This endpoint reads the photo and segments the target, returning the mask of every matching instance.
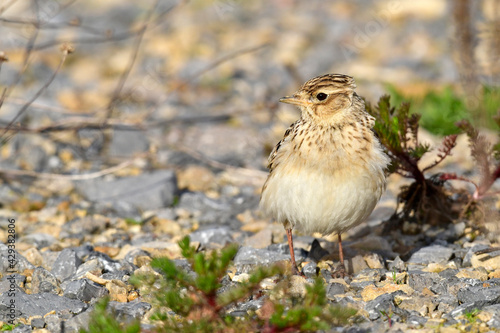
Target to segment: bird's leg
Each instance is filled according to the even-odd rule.
[[[343,278],[348,275],[344,264],[344,258],[342,246],[341,234],[339,232],[338,236],[339,248],[339,254],[340,264],[338,268],[334,271],[332,275],[335,277]]]
[[[298,275],[300,274],[297,267],[295,259],[293,244],[292,229],[290,228],[285,228],[286,232],[290,251],[292,268],[292,274],[294,275]]]
[[[339,252],[340,262],[343,267],[344,265],[344,259],[342,246],[341,241],[342,241],[341,239],[341,235],[339,232],[338,236],[339,250]]]

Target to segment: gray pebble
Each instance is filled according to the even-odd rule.
[[[98,284],[85,278],[68,282],[64,291],[64,296],[72,299],[76,299],[85,302],[89,302],[93,299],[100,298],[104,296],[109,293],[105,287]]]
[[[50,293],[57,294],[61,291],[59,283],[56,278],[53,274],[42,267],[36,267],[33,273],[32,278],[32,294],[45,293]]]
[[[326,289],[326,295],[328,299],[330,299],[334,300],[335,299],[334,295],[344,294],[346,290],[346,288],[342,283],[329,283]]]
[[[159,170],[133,177],[126,177],[104,182],[102,179],[90,181],[88,180],[76,183],[77,190],[88,200],[92,202],[116,202],[121,201],[135,206],[143,210],[149,210],[161,208],[169,206],[174,202],[174,197],[177,191],[177,182],[175,173],[170,170]]]
[[[78,268],[82,264],[82,260],[77,256],[77,252],[74,249],[68,248],[62,250],[53,265],[51,271],[61,282],[74,275]]]

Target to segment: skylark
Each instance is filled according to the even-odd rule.
[[[270,172],[262,190],[260,205],[263,211],[284,225],[290,250],[293,274],[298,274],[293,248],[292,229],[296,228],[306,233],[318,232],[324,235],[334,233],[338,234],[341,275],[345,275],[345,270],[341,239],[342,233],[366,220],[373,210],[386,187],[386,181],[384,171],[389,162],[372,130],[375,119],[365,111],[364,102],[353,90],[357,87],[352,77],[339,74],[328,74],[308,80],[293,96],[281,98],[281,102],[296,105],[301,109],[301,118],[291,125],[269,156],[268,165]]]

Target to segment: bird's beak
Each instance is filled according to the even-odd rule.
[[[295,105],[302,106],[306,106],[310,104],[311,103],[295,95],[291,96],[287,96],[287,97],[280,98],[279,102]]]

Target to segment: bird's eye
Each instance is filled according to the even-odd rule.
[[[328,95],[324,93],[318,93],[316,96],[316,98],[320,101],[322,101],[326,99]]]

